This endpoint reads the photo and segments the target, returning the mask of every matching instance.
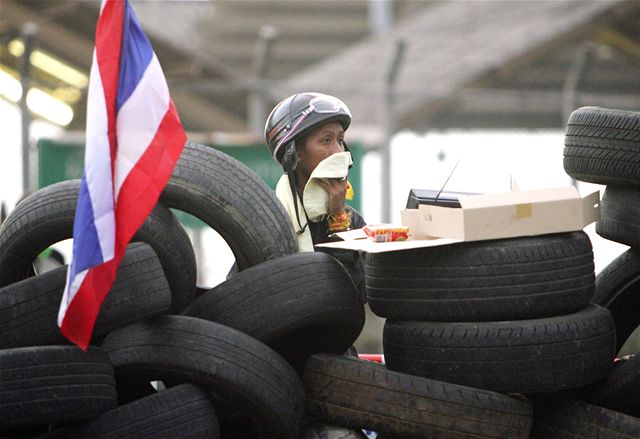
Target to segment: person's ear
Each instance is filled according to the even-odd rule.
[[[351,152],[346,142],[344,140],[343,142],[343,149],[345,152],[349,152],[351,155]],[[349,169],[351,169],[353,166],[353,161],[352,161],[348,168]],[[352,158],[353,160],[353,155]]]
[[[293,171],[297,167],[297,163],[300,161],[296,150],[295,141],[287,148],[283,157],[282,163],[283,169],[287,172]]]

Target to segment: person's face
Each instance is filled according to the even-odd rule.
[[[298,151],[298,155],[299,161],[298,166],[305,176],[308,177],[322,160],[336,153],[344,151],[344,131],[340,122],[329,122],[316,128],[308,135],[304,144]]]

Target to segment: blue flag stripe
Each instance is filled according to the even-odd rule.
[[[94,214],[89,191],[86,181],[86,177],[83,173],[78,200],[78,204],[74,221],[74,242],[73,257],[71,273],[75,274],[103,262],[103,257],[96,228],[94,221]]]
[[[119,81],[116,100],[116,114],[134,91],[151,60],[153,55],[153,50],[149,40],[144,33],[138,20],[130,4],[127,2],[125,10],[120,67]]]

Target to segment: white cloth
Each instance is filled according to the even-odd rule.
[[[295,194],[299,211],[300,222],[303,228],[307,223],[308,219],[314,222],[321,220],[328,212],[329,204],[329,195],[316,181],[322,178],[346,178],[348,174],[348,169],[352,162],[350,152],[343,152],[334,154],[319,163],[312,173],[303,191],[304,209],[301,209],[302,203],[297,193]],[[314,248],[309,227],[305,227],[304,232],[300,233],[301,228],[297,221],[293,196],[287,175],[283,174],[276,185],[276,196],[283,205],[293,224],[297,236],[298,252],[313,252]]]
[[[303,191],[304,208],[309,219],[314,222],[318,222],[328,213],[329,205],[329,194],[318,184],[317,180],[328,178],[346,178],[348,175],[348,170],[352,162],[351,156],[349,152],[342,152],[333,154],[319,163],[312,173]]]

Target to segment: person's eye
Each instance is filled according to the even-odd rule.
[[[323,138],[322,140],[321,138],[321,143],[325,145],[327,145],[331,144],[331,139],[329,138]]]

